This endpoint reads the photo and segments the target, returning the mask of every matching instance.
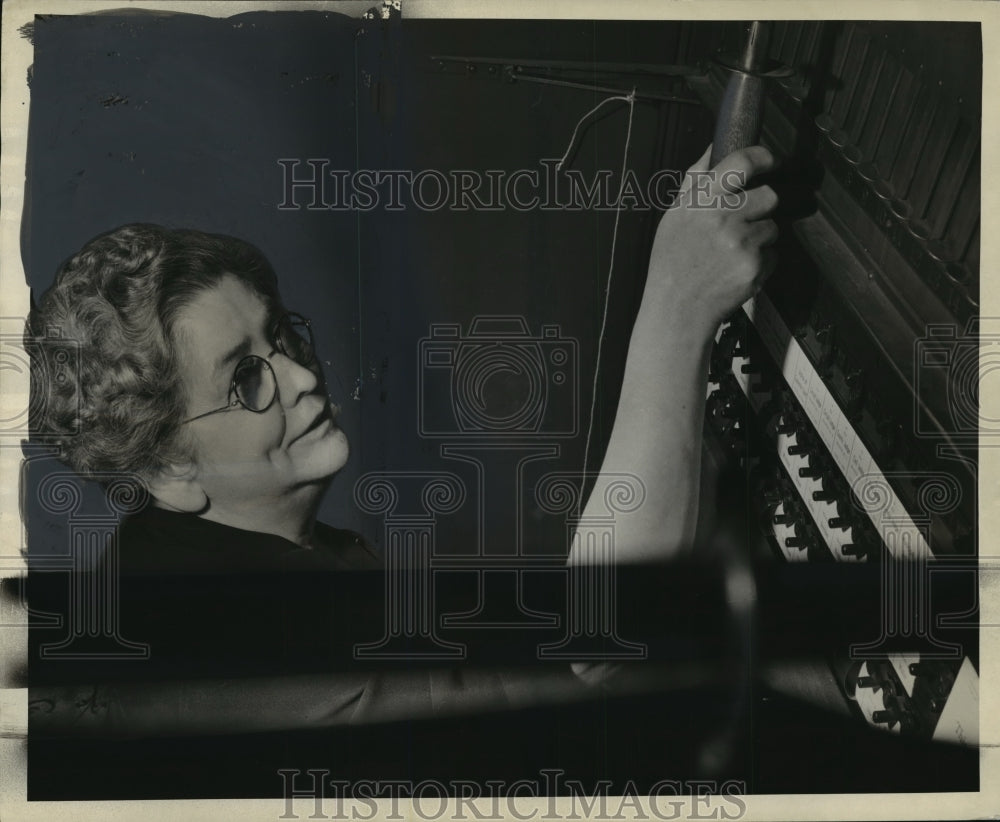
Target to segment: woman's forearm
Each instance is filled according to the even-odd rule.
[[[768,218],[778,202],[773,191],[765,186],[749,190],[745,185],[755,174],[771,169],[775,160],[765,148],[753,147],[732,153],[714,169],[707,169],[709,151],[688,171],[675,204],[661,219],[653,245],[642,302],[630,339],[620,400],[600,473],[586,503],[568,562],[597,562],[585,546],[589,522],[614,516],[614,562],[650,561],[670,558],[691,544],[697,519],[704,407],[710,346],[720,321],[753,294],[766,272],[764,248],[776,239],[776,225]],[[608,511],[605,492],[624,474],[638,489],[643,502],[624,511]]]
[[[621,562],[649,561],[667,558],[691,544],[697,519],[704,403],[711,335],[681,318],[670,303],[670,295],[647,291],[632,334],[616,418],[598,479],[583,510],[582,528],[605,513],[605,493],[608,485],[624,474],[641,487],[643,501],[634,511],[614,513],[615,560]],[[575,543],[573,561],[583,559]]]

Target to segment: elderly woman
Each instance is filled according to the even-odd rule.
[[[154,503],[124,523],[117,540],[122,572],[200,572],[274,568],[359,569],[378,567],[377,559],[357,535],[316,522],[319,502],[332,477],[348,460],[348,444],[326,395],[307,320],[283,307],[273,269],[256,248],[235,238],[149,225],[127,225],[95,238],[65,263],[29,321],[36,334],[52,328],[79,343],[79,380],[33,387],[47,395],[41,429],[50,435],[80,431],[60,439],[63,459],[82,475],[128,471],[144,479]],[[662,218],[654,242],[641,306],[632,332],[618,411],[601,472],[629,472],[643,480],[646,503],[616,520],[616,559],[642,562],[671,556],[691,544],[697,510],[701,431],[709,350],[719,322],[754,292],[765,271],[763,250],[776,238],[776,226],[769,218],[777,200],[769,187],[733,188],[772,167],[774,159],[764,148],[754,147],[731,154],[708,176],[708,152],[689,170],[674,206]],[[343,706],[371,693],[369,679],[343,692]],[[320,721],[329,704],[320,711],[296,708],[296,722]],[[300,698],[315,708],[317,692],[307,691]],[[599,478],[591,499],[599,498],[603,480]]]
[[[60,438],[63,458],[83,476],[121,472],[142,478],[155,503],[125,523],[119,542],[121,569],[238,569],[308,547],[334,566],[370,567],[378,561],[355,536],[316,523],[316,511],[326,486],[348,458],[348,445],[326,393],[308,321],[282,307],[274,270],[256,247],[235,238],[138,224],[124,226],[95,238],[65,263],[31,319],[33,329],[56,329],[79,344],[79,381],[33,387],[46,392],[45,417],[36,427],[50,435],[79,430],[79,435]]]

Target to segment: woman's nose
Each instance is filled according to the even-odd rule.
[[[314,392],[319,382],[317,374],[310,368],[300,364],[286,355],[279,352],[274,355],[272,362],[278,388],[279,399],[283,406],[290,407],[294,406],[301,397]]]

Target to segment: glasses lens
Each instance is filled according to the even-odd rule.
[[[312,365],[316,358],[316,354],[313,344],[312,330],[307,320],[297,314],[287,314],[279,320],[275,335],[275,341],[283,354],[290,357],[301,365]]]
[[[241,403],[249,410],[259,412],[266,410],[274,399],[276,384],[270,367],[265,360],[256,356],[249,356],[241,360],[236,369],[234,380],[236,394]]]

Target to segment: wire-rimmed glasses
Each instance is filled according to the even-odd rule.
[[[183,424],[218,413],[242,407],[255,413],[264,413],[273,403],[277,394],[277,382],[269,360],[274,351],[266,358],[251,354],[240,359],[235,368],[229,391],[230,400],[226,405],[186,419]],[[290,312],[282,315],[271,329],[270,339],[276,350],[302,366],[312,368],[316,361],[314,341],[310,321],[298,313]]]

